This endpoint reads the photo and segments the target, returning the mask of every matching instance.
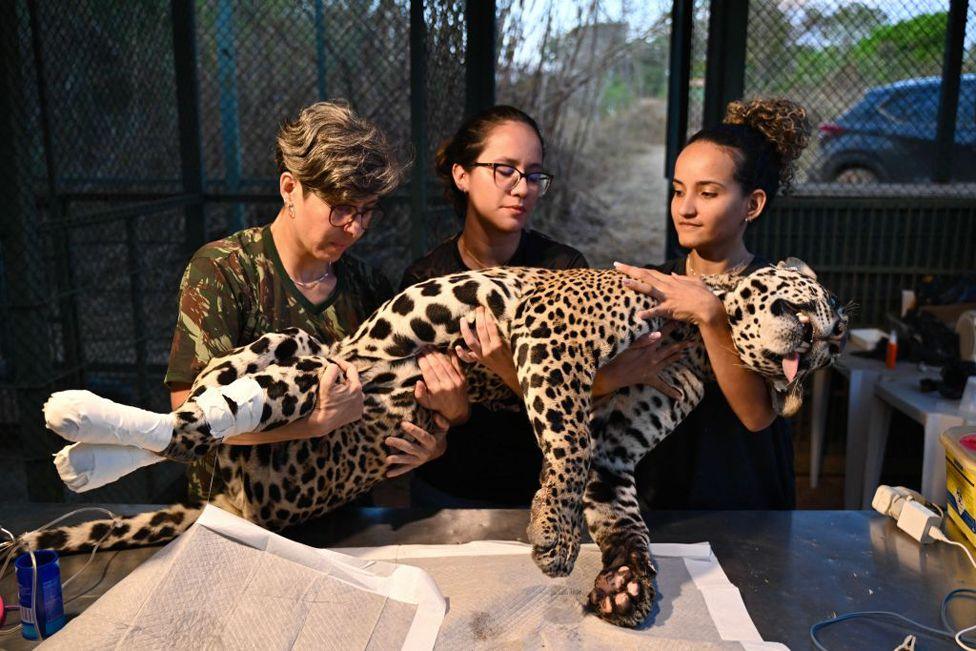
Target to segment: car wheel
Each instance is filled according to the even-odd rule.
[[[844,169],[837,173],[834,178],[834,182],[848,184],[870,184],[879,182],[879,177],[877,173],[867,167],[857,166],[853,166]]]

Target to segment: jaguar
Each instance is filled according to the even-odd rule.
[[[414,385],[420,378],[417,354],[431,346],[448,351],[463,343],[459,321],[472,318],[479,305],[490,310],[512,352],[522,396],[518,396],[479,363],[465,365],[471,400],[498,409],[516,408],[522,400],[544,458],[539,489],[532,500],[527,535],[536,565],[550,578],[570,574],[578,553],[584,524],[601,551],[603,566],[585,603],[597,616],[620,626],[637,627],[653,608],[655,568],[649,551],[650,534],[640,512],[633,472],[638,461],[677,426],[701,400],[710,372],[707,355],[694,326],[672,329],[663,342],[689,342],[681,358],[664,369],[661,378],[681,394],[675,399],[645,385],[627,387],[598,402],[590,398],[595,372],[644,334],[662,328],[664,318],[640,319],[637,314],[658,302],[625,286],[623,273],[610,269],[554,270],[498,266],[429,280],[410,287],[385,303],[351,335],[329,347],[299,329],[273,333],[213,359],[198,376],[185,403],[170,414],[156,414],[112,402],[84,390],[53,393],[44,408],[47,427],[73,443],[58,455],[62,479],[71,476],[69,460],[97,460],[105,450],[122,449],[186,463],[215,449],[221,488],[210,502],[275,531],[318,517],[363,493],[382,480],[387,469],[385,440],[405,418],[427,429],[434,418],[414,400]],[[776,411],[791,416],[801,405],[803,379],[839,354],[849,322],[844,309],[805,263],[790,259],[743,275],[702,277],[706,284],[723,301],[735,345],[744,364],[766,378]],[[222,438],[249,431],[266,431],[308,415],[316,404],[320,374],[331,359],[356,365],[364,388],[364,417],[318,438],[252,446],[221,445]],[[192,524],[203,505],[181,503],[156,512],[26,534],[19,545],[79,552],[99,542],[105,548],[157,543],[173,538]]]

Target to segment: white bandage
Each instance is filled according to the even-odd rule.
[[[251,432],[259,425],[265,402],[265,392],[253,378],[243,377],[225,386],[209,388],[193,400],[203,412],[206,421],[209,425],[212,436],[219,439]],[[231,411],[227,398],[237,405],[236,412]]]
[[[176,418],[171,414],[160,414],[135,407],[119,404],[84,390],[69,390],[53,393],[43,407],[47,427],[69,441],[111,445],[132,446],[158,452],[164,450],[171,442]]]
[[[163,461],[164,458],[143,449],[131,446],[107,445],[84,443],[75,443],[61,449],[54,457],[54,463],[59,475],[69,489],[75,492],[85,492],[106,485],[140,468]]]

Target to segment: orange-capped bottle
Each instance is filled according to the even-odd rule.
[[[886,351],[885,364],[888,369],[893,369],[896,367],[897,357],[897,334],[895,330],[892,330],[889,336]]]

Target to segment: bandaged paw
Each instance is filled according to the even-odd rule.
[[[53,393],[43,407],[47,427],[69,441],[122,446],[132,446],[158,452],[163,450],[170,444],[176,420],[172,414],[160,414],[134,407],[119,404],[84,390],[69,390]]]
[[[105,445],[86,443],[75,443],[60,450],[53,458],[58,473],[64,483],[74,492],[85,492],[109,484],[138,469],[164,460],[164,458],[140,448],[129,446]]]
[[[209,388],[193,400],[201,410],[208,425],[212,436],[219,439],[255,431],[260,423],[265,403],[265,392],[253,378],[244,377],[224,386]]]

